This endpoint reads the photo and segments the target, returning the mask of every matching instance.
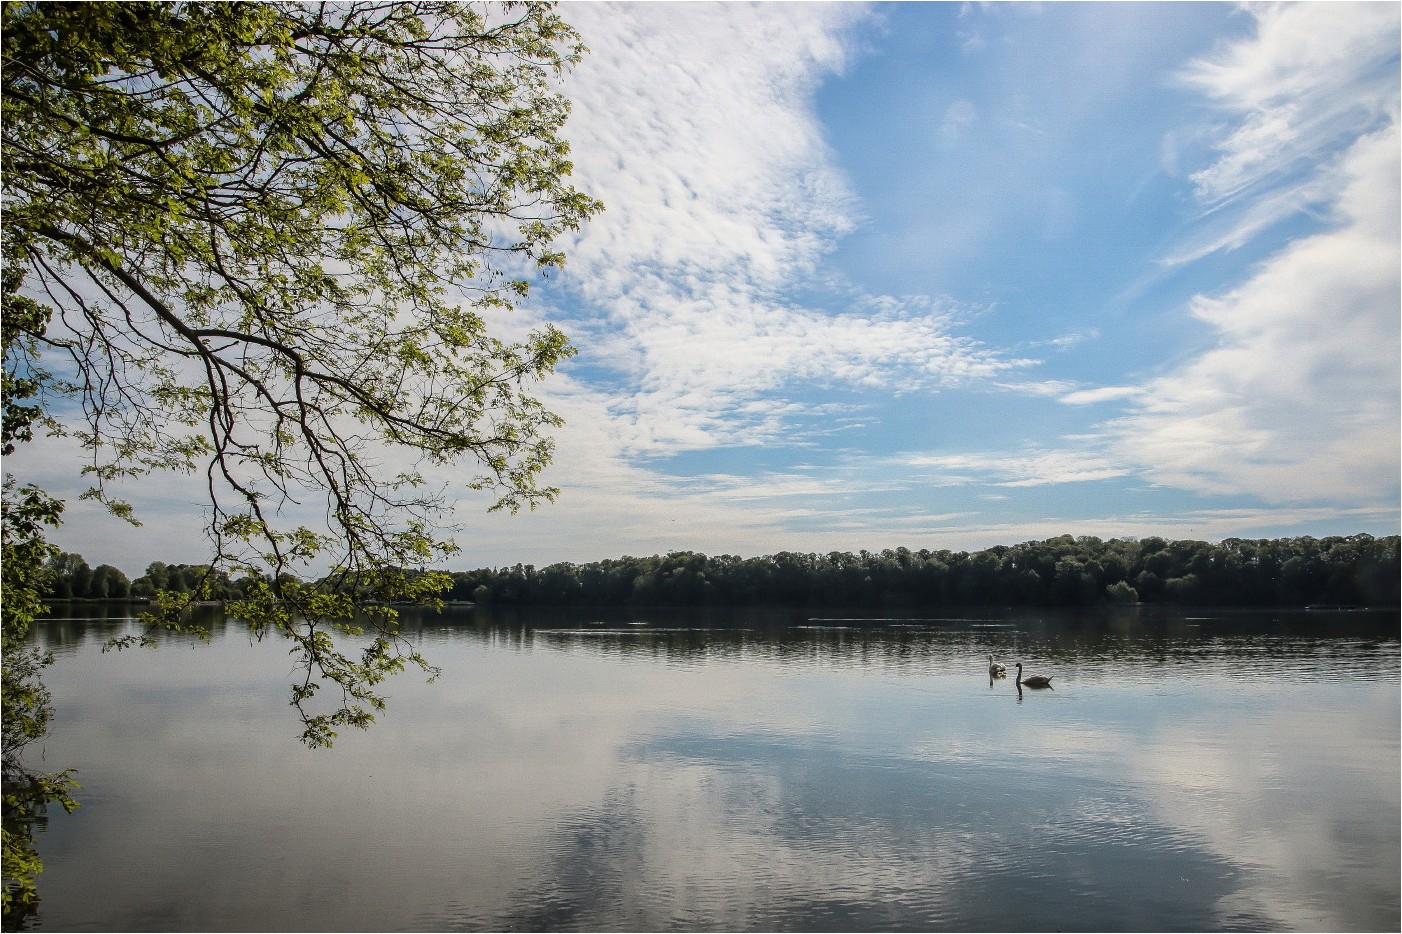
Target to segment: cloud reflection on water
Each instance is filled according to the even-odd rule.
[[[681,620],[576,638],[529,627],[428,624],[415,636],[446,676],[434,685],[400,678],[382,723],[320,755],[296,750],[279,686],[281,646],[249,645],[230,626],[209,646],[98,657],[95,640],[59,627],[53,684],[62,704],[49,761],[80,766],[89,806],[45,833],[49,925],[128,928],[244,926],[442,929],[1095,929],[1395,929],[1398,920],[1398,654],[1394,619],[1324,639],[1279,624],[1213,623],[1023,619],[993,631],[982,621],[872,629],[689,629]],[[995,643],[999,657],[1037,659],[1060,687],[1018,700],[1010,682],[986,683],[986,655]],[[1291,676],[1268,684],[1254,675],[1270,668]]]
[[[936,928],[1033,930],[1056,926],[1101,927],[1112,917],[1122,929],[1221,928],[1212,906],[1237,886],[1241,873],[1189,834],[1151,819],[1132,789],[1106,782],[1085,789],[1074,776],[1058,778],[1013,762],[997,765],[852,754],[829,739],[767,733],[709,735],[682,727],[679,732],[639,743],[625,752],[629,775],[646,775],[610,792],[598,807],[566,818],[553,839],[547,898],[532,889],[518,893],[519,912],[493,921],[509,929],[623,930],[707,926],[730,930],[781,929],[915,930]],[[689,803],[684,814],[674,813],[677,800]],[[1121,902],[1116,892],[1135,893]]]

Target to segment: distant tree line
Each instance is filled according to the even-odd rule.
[[[48,599],[120,599],[152,597],[159,590],[188,594],[201,599],[222,600],[242,596],[254,578],[231,579],[227,574],[205,565],[167,564],[159,561],[151,563],[144,574],[132,581],[119,569],[106,564],[91,568],[80,554],[63,553],[49,559],[47,566],[49,584]]]
[[[765,605],[1004,606],[1078,606],[1137,602],[1253,606],[1325,604],[1399,606],[1399,536],[1362,535],[1255,540],[1233,538],[1214,544],[1205,542],[1063,536],[973,552],[889,549],[878,552],[784,553],[750,558],[682,552],[640,558],[631,556],[583,564],[523,565],[452,573],[453,586],[444,599],[499,605],[617,606],[622,605],[717,606]],[[204,565],[153,563],[133,582],[110,564],[91,569],[79,554],[62,554],[50,560],[51,598],[141,598],[166,589],[216,601],[240,596],[255,578],[233,579]]]
[[[1399,537],[1358,536],[1253,540],[1234,538],[1215,544],[1199,541],[1169,541],[1159,537],[1103,540],[1092,536],[1067,536],[974,552],[889,549],[879,552],[785,553],[753,558],[680,552],[643,558],[629,557],[584,564],[558,563],[540,569],[526,565],[454,573],[449,599],[506,605],[743,605],[770,604],[924,606],[1076,606],[1135,602],[1256,606],[1324,604],[1390,606],[1399,605]]]

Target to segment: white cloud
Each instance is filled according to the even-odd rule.
[[[1143,388],[1135,386],[1107,386],[1090,389],[1069,392],[1058,400],[1066,405],[1085,405],[1125,399],[1132,399],[1143,395]]]
[[[1334,228],[1293,242],[1261,265],[1247,282],[1221,296],[1195,300],[1192,313],[1216,329],[1218,346],[1144,386],[1136,412],[1105,426],[1115,449],[1161,483],[1216,493],[1251,493],[1272,502],[1367,502],[1396,497],[1399,442],[1399,320],[1399,135],[1394,125],[1361,138],[1325,171],[1338,173],[1341,191],[1333,206]]]
[[[1004,487],[1028,487],[1111,479],[1125,476],[1132,472],[1124,466],[1090,451],[1055,450],[1026,453],[999,452],[946,455],[909,455],[900,460],[908,468],[934,471],[960,483],[981,482]]]
[[[585,229],[569,252],[585,295],[601,299],[654,288],[660,283],[646,273],[690,271],[696,284],[740,280],[750,286],[779,285],[813,264],[830,235],[853,224],[853,205],[842,176],[833,169],[807,99],[820,79],[844,66],[843,29],[862,15],[861,7],[817,5],[800,7],[697,4],[580,4],[570,10],[591,49],[588,59],[570,76],[569,93],[576,106],[569,126],[577,177],[584,189],[604,199],[609,211]]]
[[[812,286],[817,265],[839,236],[860,222],[858,209],[829,153],[810,99],[820,80],[844,67],[843,33],[866,12],[857,5],[634,4],[621,6],[581,5],[571,11],[592,52],[567,85],[576,108],[570,126],[578,183],[608,206],[571,244],[565,282],[581,297],[585,314],[567,326],[585,348],[583,362],[609,367],[633,392],[614,392],[596,429],[612,436],[621,455],[658,455],[725,445],[766,443],[790,427],[803,387],[840,385],[902,392],[965,385],[1023,365],[956,333],[958,308],[945,299],[870,297],[824,282],[840,310],[808,308],[787,297],[794,288]]]
[[[1210,132],[1219,157],[1190,176],[1198,198],[1212,212],[1222,212],[1195,242],[1167,260],[1171,263],[1187,262],[1219,249],[1235,249],[1278,220],[1332,199],[1337,193],[1331,177],[1312,170],[1340,144],[1394,120],[1397,112],[1397,71],[1399,8],[1393,3],[1301,3],[1251,7],[1256,19],[1256,34],[1190,66],[1180,75],[1185,84],[1206,96],[1228,119]],[[1177,149],[1166,138],[1165,149]]]

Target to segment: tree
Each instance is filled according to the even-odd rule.
[[[122,571],[114,566],[103,564],[94,569],[90,594],[93,598],[102,599],[114,598],[118,599],[127,597],[130,592],[130,582]]]
[[[1119,580],[1106,587],[1106,593],[1110,603],[1117,605],[1131,605],[1137,603],[1138,595],[1132,586],[1123,580]]]
[[[60,599],[84,598],[89,596],[88,590],[91,584],[93,572],[81,555],[69,553],[59,553],[50,558],[47,562],[50,587],[53,596]]]
[[[553,82],[584,48],[549,4],[475,5],[449,2],[6,4],[3,8],[4,400],[7,445],[32,439],[34,427],[73,432],[84,448],[88,495],[135,522],[131,506],[117,498],[118,481],[161,468],[198,472],[209,492],[210,567],[251,580],[230,610],[258,633],[290,638],[302,666],[293,694],[309,745],[328,745],[342,725],[364,726],[383,703],[375,685],[408,662],[432,670],[397,634],[389,600],[434,600],[447,575],[412,573],[451,554],[450,492],[432,470],[473,465],[467,487],[494,492],[496,509],[532,508],[556,492],[540,482],[558,420],[529,393],[573,348],[549,325],[511,341],[498,321],[528,289],[528,279],[564,262],[552,243],[602,207],[569,185],[568,148],[559,133],[569,109]],[[186,595],[158,597],[152,621],[178,625],[181,608],[209,591],[203,584]],[[13,614],[6,578],[6,670],[20,615]],[[341,649],[335,633],[362,639],[353,651]],[[335,695],[317,707],[322,684]]]
[[[0,557],[0,580],[3,584],[3,625],[0,629],[0,649],[3,653],[3,688],[0,692],[0,737],[3,741],[0,775],[3,779],[3,799],[0,803],[0,827],[3,831],[3,915],[8,927],[15,927],[31,911],[37,900],[36,876],[43,869],[34,846],[33,828],[52,803],[70,811],[77,805],[70,792],[77,787],[69,770],[56,773],[32,770],[23,763],[20,753],[31,743],[45,735],[52,710],[51,697],[42,680],[42,672],[54,659],[24,641],[33,620],[44,608],[41,595],[49,585],[49,560],[58,556],[59,550],[45,539],[45,529],[57,526],[63,504],[30,485],[21,489],[7,477],[0,507],[3,553]],[[5,454],[13,450],[11,433],[16,426],[7,420],[3,428]]]

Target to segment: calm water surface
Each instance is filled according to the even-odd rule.
[[[910,619],[882,612],[731,614],[654,611],[505,614],[462,610],[410,620],[412,636],[445,674],[432,685],[408,673],[391,684],[391,708],[369,732],[345,734],[332,751],[303,750],[285,690],[293,674],[284,644],[258,643],[216,617],[210,646],[172,637],[157,651],[98,652],[131,623],[82,606],[60,608],[36,636],[59,657],[49,679],[59,710],[43,765],[80,769],[82,810],[53,817],[39,841],[46,862],[37,927],[58,930],[1399,930],[1399,616],[1394,613],[969,613]],[[1054,676],[1054,691],[1024,690],[986,678],[987,654]]]

